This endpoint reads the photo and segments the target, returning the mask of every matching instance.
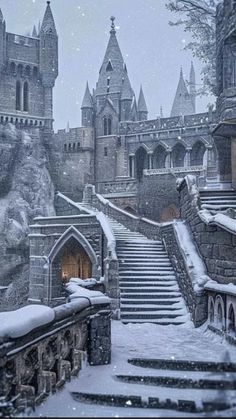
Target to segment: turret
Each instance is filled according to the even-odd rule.
[[[38,37],[37,30],[36,31],[36,26],[34,25],[32,33],[32,37]]]
[[[171,117],[185,115],[190,115],[195,113],[193,105],[192,98],[188,91],[183,75],[182,67],[181,67],[179,80],[175,96],[171,112]]]
[[[138,102],[138,120],[147,120],[148,114],[148,112],[145,99],[144,96],[142,88],[142,86],[141,85],[140,90]]]
[[[53,87],[56,79],[58,75],[58,38],[53,16],[50,6],[50,1],[47,1],[47,6],[43,20],[40,30],[39,36],[40,40],[40,71],[42,79],[42,83],[44,87]]]
[[[127,73],[126,74],[124,78],[121,94],[121,121],[126,121],[130,120],[131,116],[131,108],[133,96],[133,91],[131,87],[129,79]]]
[[[1,9],[0,10],[0,71],[2,71],[6,61],[6,26],[3,15]]]
[[[190,85],[189,89],[192,102],[193,108],[194,113],[196,113],[196,85],[195,70],[193,64],[193,62],[191,62],[190,79]]]
[[[81,109],[82,121],[82,126],[87,127],[92,127],[93,123],[93,102],[91,94],[89,88],[88,81],[87,83],[84,96],[82,103]]]

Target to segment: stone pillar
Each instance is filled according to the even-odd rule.
[[[103,310],[103,311],[90,318],[90,322],[88,328],[88,361],[90,365],[100,365],[109,364],[111,361],[111,327],[110,314],[111,314],[109,310]]]
[[[24,109],[24,83],[21,82],[20,89],[20,110],[23,111]]]
[[[232,180],[232,186],[235,190],[236,188],[236,138],[232,138],[231,141],[231,162]]]
[[[189,147],[187,150],[186,148],[186,152],[184,162],[184,167],[190,167],[191,165],[191,160],[190,156],[191,150]]]
[[[46,124],[47,128],[48,128],[52,129],[53,113],[53,95],[52,88],[50,87],[45,87],[44,90],[44,102],[45,116],[47,119]]]
[[[149,152],[148,155],[148,169],[152,169],[153,167],[153,161],[152,156],[153,158],[153,152]]]
[[[171,156],[171,151],[169,150],[168,149],[166,158],[165,163],[165,168],[169,168],[172,167]]]

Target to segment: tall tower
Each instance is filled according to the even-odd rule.
[[[87,83],[84,96],[82,103],[81,109],[82,121],[82,126],[87,127],[92,127],[93,125],[93,103],[91,94],[89,88],[88,81]]]
[[[53,16],[50,6],[50,1],[47,1],[47,5],[45,13],[41,27],[39,35],[40,43],[40,72],[44,89],[45,112],[45,116],[47,119],[47,124],[48,128],[52,128],[53,114],[53,102],[52,91],[55,84],[55,81],[58,75],[58,38]]]
[[[143,92],[142,86],[141,85],[140,90],[138,102],[138,120],[142,121],[143,120],[147,120],[148,116],[148,112],[146,103]]]
[[[5,64],[6,60],[6,26],[1,9],[0,10],[0,71],[2,70]]]
[[[193,108],[194,113],[196,113],[196,85],[195,70],[193,64],[193,62],[191,62],[190,76],[189,83],[190,81],[190,85],[189,90],[192,102]]]

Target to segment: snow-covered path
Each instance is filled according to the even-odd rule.
[[[158,397],[163,400],[170,396],[172,400],[192,398],[198,404],[202,401],[217,396],[217,390],[187,389],[175,389],[150,385],[132,384],[119,381],[115,378],[115,374],[149,375],[182,376],[182,378],[192,378],[198,379],[203,377],[210,379],[214,378],[223,379],[232,378],[232,373],[217,373],[208,372],[202,373],[194,371],[175,371],[159,370],[137,367],[128,363],[126,359],[139,357],[146,358],[157,358],[183,360],[209,361],[213,362],[226,361],[236,362],[236,348],[226,343],[224,339],[206,330],[206,326],[195,329],[191,322],[178,326],[171,325],[167,326],[152,324],[123,324],[118,321],[112,321],[112,364],[104,366],[88,366],[81,370],[80,374],[70,382],[66,384],[62,390],[51,396],[31,414],[35,417],[129,417],[164,417],[169,416],[176,417],[180,416],[196,417],[196,414],[187,413],[168,410],[103,406],[74,401],[70,392],[83,392],[109,394],[140,395],[144,401],[149,396]],[[235,416],[235,409],[227,412],[222,412],[222,416]],[[228,397],[236,399],[235,391],[227,391]],[[205,415],[198,413],[199,417]]]

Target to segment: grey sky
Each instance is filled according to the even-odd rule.
[[[59,37],[59,74],[54,92],[54,129],[65,128],[68,120],[71,127],[80,126],[80,108],[87,80],[88,80],[91,92],[98,78],[98,73],[102,62],[109,37],[111,15],[116,16],[117,37],[123,56],[126,62],[129,76],[132,85],[137,97],[141,82],[143,88],[149,112],[149,118],[154,118],[160,114],[160,106],[163,105],[163,112],[165,117],[169,116],[179,77],[180,68],[182,64],[185,78],[189,78],[190,64],[193,59],[196,71],[197,83],[201,83],[200,76],[201,63],[192,57],[190,52],[183,51],[184,42],[190,40],[190,35],[185,33],[181,27],[172,27],[168,25],[169,20],[176,17],[165,8],[165,0],[52,0],[51,5]],[[24,34],[32,30],[33,24],[38,25],[38,21],[42,20],[46,5],[46,0],[0,0],[0,4],[7,26],[7,31]],[[197,99],[197,111],[202,112],[206,110],[206,105],[213,99],[205,97]]]

